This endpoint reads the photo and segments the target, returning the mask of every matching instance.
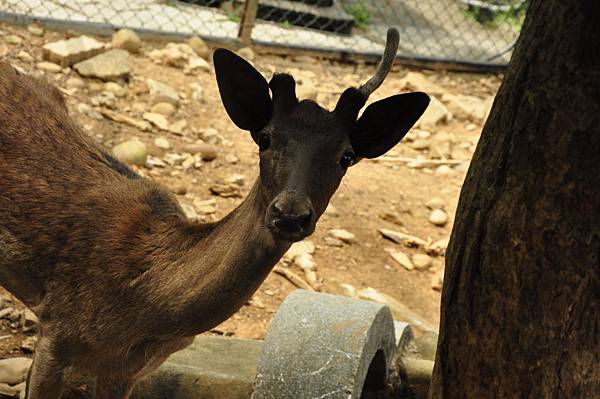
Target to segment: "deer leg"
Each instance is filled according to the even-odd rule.
[[[60,399],[64,388],[64,384],[66,364],[56,349],[51,338],[47,337],[41,337],[36,346],[35,352],[32,364],[28,372],[25,399]]]
[[[98,377],[96,385],[95,395],[95,399],[128,399],[131,393],[133,385],[131,381],[127,380],[119,379],[112,377]]]

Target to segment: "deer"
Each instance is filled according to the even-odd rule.
[[[213,60],[218,89],[227,115],[239,129],[247,131],[258,147],[259,174],[245,199],[229,214],[215,223],[189,222],[174,195],[151,180],[141,176],[109,154],[70,118],[62,93],[54,86],[19,72],[6,63],[0,64],[0,284],[28,307],[39,317],[38,340],[27,378],[26,399],[59,399],[70,374],[75,371],[96,378],[95,398],[102,399],[128,399],[136,382],[154,370],[171,354],[188,346],[195,336],[222,323],[247,302],[290,246],[313,233],[316,225],[348,169],[363,158],[373,159],[384,154],[400,141],[428,107],[429,97],[421,92],[398,94],[372,103],[358,116],[371,94],[383,83],[395,60],[399,42],[398,30],[389,29],[385,49],[375,75],[359,87],[344,90],[332,112],[309,100],[297,99],[294,78],[287,74],[275,74],[268,82],[252,65],[233,52],[222,48],[215,50]]]

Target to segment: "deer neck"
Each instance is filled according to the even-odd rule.
[[[195,243],[176,266],[175,270],[164,270],[169,274],[171,281],[171,295],[179,298],[178,311],[176,323],[183,328],[183,334],[196,334],[214,327],[228,318],[248,300],[266,278],[273,267],[290,247],[290,242],[276,240],[263,222],[267,203],[263,197],[259,177],[246,199],[234,210],[220,221],[186,233]]]

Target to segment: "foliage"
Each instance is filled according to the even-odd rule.
[[[363,2],[364,1],[359,0],[350,4],[346,4],[343,9],[352,17],[356,26],[361,29],[365,29],[370,23],[372,18],[370,13],[367,7]]]
[[[466,11],[466,16],[479,23],[491,27],[496,27],[504,23],[520,29],[523,23],[530,0],[525,0],[521,1],[517,0],[513,0],[507,9],[499,10],[493,10],[490,8],[470,5]]]

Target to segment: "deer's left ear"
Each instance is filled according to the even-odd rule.
[[[374,158],[382,155],[391,149],[401,140],[420,117],[426,109],[429,103],[429,98],[425,93],[419,92],[401,94],[386,98],[369,105],[357,121],[350,137],[351,144],[357,157],[366,158]]]

